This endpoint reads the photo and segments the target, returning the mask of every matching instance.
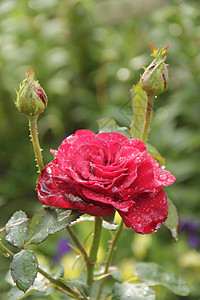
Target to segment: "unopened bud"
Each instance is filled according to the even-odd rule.
[[[148,95],[158,95],[166,91],[168,86],[168,74],[167,65],[163,62],[167,59],[168,53],[166,52],[169,46],[165,47],[163,47],[159,52],[159,49],[156,49],[150,42],[153,52],[151,55],[155,57],[155,58],[151,64],[146,68],[145,67],[145,71],[141,77],[140,82],[143,89]]]
[[[19,111],[23,114],[27,115],[28,117],[37,115],[43,112],[47,105],[47,97],[45,92],[41,86],[40,86],[39,82],[35,80],[35,74],[34,70],[30,67],[30,73],[26,73],[26,77],[20,85],[19,93],[18,91],[17,94],[17,98],[15,103]]]

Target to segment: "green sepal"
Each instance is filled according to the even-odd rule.
[[[107,216],[102,217],[103,220],[108,223],[113,224],[115,219],[115,210],[113,213]]]
[[[155,147],[148,143],[144,144],[146,145],[146,148],[150,155],[151,154],[161,165],[165,166],[166,165],[166,161],[164,157],[161,156],[161,155]]]
[[[172,236],[176,242],[177,240],[178,242],[178,228],[179,220],[178,213],[176,207],[173,203],[169,198],[167,198],[168,204],[168,216],[164,224],[171,232]]]

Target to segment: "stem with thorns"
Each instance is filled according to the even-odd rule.
[[[40,147],[39,139],[38,138],[37,125],[37,121],[38,115],[34,115],[36,116],[29,117],[29,125],[30,129],[31,139],[33,146],[37,163],[37,165],[39,173],[41,173],[44,168],[44,166],[42,154],[41,152],[42,150]]]

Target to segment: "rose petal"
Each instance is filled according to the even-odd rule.
[[[37,188],[36,188],[38,195],[39,200],[43,203],[43,204],[52,206],[65,208],[69,209],[73,209],[74,208],[67,200],[64,194],[64,193],[55,183],[53,175],[55,172],[59,172],[59,171],[56,164],[56,160],[53,160],[52,162],[48,164],[42,172],[41,177],[38,179],[37,184]]]
[[[119,201],[114,199],[114,197],[110,197],[109,194],[104,195],[102,194],[95,193],[95,192],[85,188],[83,188],[82,190],[83,194],[89,199],[94,201],[92,202],[97,204],[95,205],[108,205],[120,210],[121,211],[126,212],[134,205],[134,201]]]
[[[117,141],[119,144],[123,144],[123,143],[128,141],[128,138],[123,135],[120,134],[115,132],[107,132],[105,133],[101,133],[97,134],[97,138],[109,142],[113,141]]]
[[[127,213],[122,212],[118,210],[118,211],[127,227],[132,227],[136,232],[145,234],[150,233],[159,229],[162,223],[167,219],[168,209],[167,198],[165,193],[162,189],[160,192],[153,194],[145,193],[141,195],[135,199],[135,206]]]
[[[107,207],[95,205],[94,203],[89,203],[85,202],[79,197],[75,196],[71,194],[67,195],[66,193],[66,197],[67,197],[69,202],[75,207],[76,207],[78,211],[82,213],[86,213],[93,216],[105,216],[109,215],[113,213],[113,207]]]

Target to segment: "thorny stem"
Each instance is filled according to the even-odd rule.
[[[147,95],[148,100],[146,110],[145,121],[143,130],[142,134],[141,139],[144,143],[146,143],[148,136],[150,127],[150,123],[152,118],[153,110],[153,103],[155,98],[154,94],[153,96]]]
[[[117,247],[117,245],[119,241],[120,236],[123,228],[123,222],[122,219],[118,230],[112,241],[111,246],[108,253],[108,257],[105,266],[104,274],[107,274],[108,271],[112,261],[113,255]],[[95,300],[99,300],[102,292],[103,287],[105,282],[105,278],[103,278],[99,286],[99,287]]]
[[[44,165],[41,151],[43,150],[40,147],[39,139],[38,138],[37,125],[37,121],[38,115],[34,115],[36,116],[29,117],[29,123],[30,129],[31,139],[33,146],[37,163],[39,173],[41,173],[44,168]]]
[[[90,292],[92,287],[93,282],[93,278],[94,268],[95,262],[96,264],[98,250],[100,241],[102,226],[102,221],[101,217],[95,217],[94,229],[93,236],[92,244],[90,250],[89,257],[88,255],[87,272],[87,282]]]
[[[74,243],[75,244],[82,254],[86,264],[88,264],[88,256],[84,248],[74,233],[72,229],[68,226],[67,228],[66,226],[66,229],[68,232]]]
[[[67,293],[70,296],[76,299],[83,299],[85,298],[81,298],[81,296],[77,293],[71,289],[66,285],[53,277],[49,274],[47,273],[39,267],[38,270],[38,272],[44,276],[46,278],[52,283],[59,287],[61,292]],[[4,254],[6,253],[11,260],[15,254],[7,248],[0,240],[0,251]]]

